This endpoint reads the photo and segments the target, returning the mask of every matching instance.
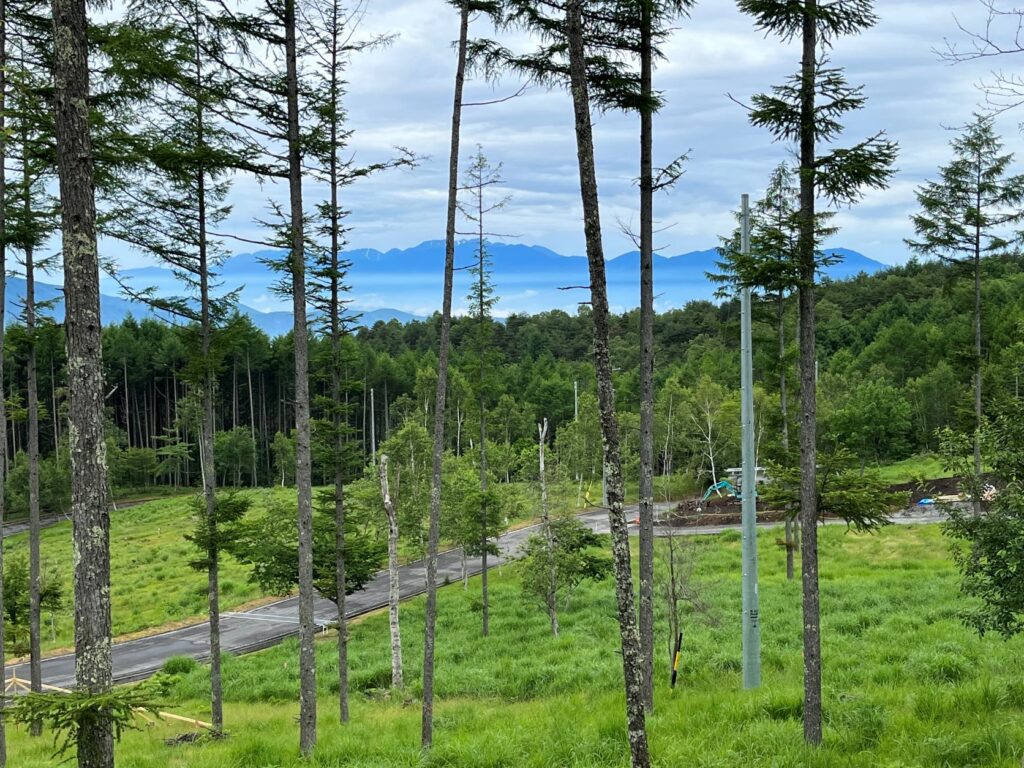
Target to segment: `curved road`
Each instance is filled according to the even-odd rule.
[[[145,678],[160,670],[167,659],[174,656],[190,656],[201,661],[209,658],[208,623],[203,622],[185,627],[115,644],[113,648],[114,682],[129,682]],[[272,646],[298,633],[298,598],[292,597],[244,612],[224,612],[221,616],[221,643],[223,652],[241,654]],[[361,590],[346,598],[347,617],[351,618],[388,606],[389,578],[387,571],[381,571]],[[68,654],[43,659],[43,679],[46,684],[68,688],[74,686],[74,655]],[[403,600],[422,593],[425,589],[425,563],[417,561],[400,567],[400,592]],[[534,525],[506,533],[497,540],[502,555],[490,558],[489,565],[497,565],[514,557],[525,540],[541,526]],[[461,550],[453,549],[440,554],[438,558],[438,584],[460,581],[462,573]],[[579,520],[597,533],[609,532],[608,514],[604,509],[580,514]],[[315,609],[316,622],[322,627],[336,621],[336,606],[328,600],[317,599]],[[674,529],[676,533],[684,535],[716,534],[731,529],[739,529],[738,524]],[[896,516],[894,523],[929,523],[945,519],[937,511],[933,513]],[[11,670],[21,679],[28,679],[28,663],[11,666]],[[470,558],[466,566],[472,575],[482,571],[479,558]],[[637,505],[626,507],[627,520],[633,520],[637,513]],[[672,504],[657,504],[658,511],[669,508]],[[772,527],[779,523],[761,523],[761,527]],[[665,529],[656,529],[658,535],[666,535]]]

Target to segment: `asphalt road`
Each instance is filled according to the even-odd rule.
[[[204,622],[181,628],[115,644],[113,651],[113,673],[116,682],[128,682],[145,678],[160,670],[165,660],[174,656],[190,656],[202,661],[209,658],[208,623]],[[221,642],[223,652],[241,654],[272,646],[298,633],[298,598],[291,597],[249,611],[223,613],[221,617]],[[388,606],[389,578],[387,571],[381,571],[361,590],[346,598],[346,614],[350,618]],[[51,685],[71,688],[74,684],[74,655],[69,654],[43,659],[43,681]],[[420,594],[425,590],[425,565],[422,560],[400,567],[400,592],[403,599]],[[497,540],[502,556],[489,558],[489,565],[494,566],[513,558],[520,547],[539,527],[535,525],[506,533]],[[461,551],[456,549],[441,553],[438,559],[438,584],[460,581],[462,574]],[[606,510],[596,510],[579,515],[581,522],[599,533],[609,532],[609,522]],[[318,598],[315,608],[316,622],[322,627],[335,621],[337,613],[334,603]],[[939,513],[929,511],[894,518],[893,522],[902,524],[938,522],[944,519]],[[675,528],[675,533],[685,535],[713,534],[740,527],[736,525]],[[21,678],[28,679],[28,664],[18,664],[8,669]],[[480,573],[481,565],[479,558],[469,558],[466,569],[472,574]],[[631,521],[637,516],[637,506],[626,507],[626,518]],[[657,535],[666,535],[668,531],[658,528]],[[779,523],[764,523],[761,527],[773,527]],[[672,505],[658,504],[659,511]]]

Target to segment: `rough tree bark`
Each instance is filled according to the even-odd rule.
[[[781,443],[783,454],[788,459],[789,451],[788,406],[787,375],[785,363],[785,354],[784,293],[780,288],[777,298],[778,347],[780,368],[780,400],[781,432]],[[786,549],[786,572],[787,580],[792,580],[794,576],[794,557],[795,543],[793,535],[793,521],[787,518],[784,524],[784,541]]]
[[[468,44],[469,0],[462,0],[460,7],[460,25],[451,130],[443,299],[441,323],[438,377],[435,396],[431,494],[426,573],[426,587],[421,744],[424,749],[430,749],[433,739],[433,716],[437,573],[441,495],[441,478],[444,443],[444,421],[448,374],[458,185],[458,172],[461,116]]]
[[[296,0],[284,0],[284,14],[286,65],[288,170],[290,209],[290,262],[292,283],[294,364],[298,546],[300,668],[300,752],[308,757],[315,748],[317,739],[314,600],[312,536],[312,498],[310,410],[308,372],[308,339],[306,311],[305,252],[302,192],[302,167],[299,122],[296,19]]]
[[[982,464],[981,435],[983,414],[982,407],[982,331],[981,322],[982,300],[981,277],[981,226],[980,221],[975,226],[975,250],[973,262],[974,282],[974,350],[975,355],[974,390],[975,430],[973,450],[974,469],[976,480],[975,487],[980,489],[983,465]],[[982,199],[981,162],[979,157],[976,210],[980,212],[984,203]],[[973,502],[973,511],[976,516],[982,512],[980,495],[976,493]]]
[[[201,350],[203,358],[203,380],[201,400],[202,418],[200,429],[200,445],[204,506],[207,519],[207,576],[209,635],[211,668],[210,675],[211,718],[215,733],[223,733],[222,676],[221,669],[219,607],[219,550],[217,538],[216,477],[214,458],[214,438],[215,426],[214,403],[215,374],[211,357],[212,331],[211,301],[209,286],[210,271],[207,230],[207,191],[205,170],[200,163],[196,173],[197,215],[200,294],[200,316]],[[197,17],[193,42],[196,92],[196,138],[199,147],[205,144],[205,117],[202,99],[202,66],[199,21]]]
[[[26,286],[25,299],[25,319],[28,344],[27,367],[27,448],[29,467],[28,483],[29,513],[29,622],[30,644],[30,687],[33,692],[42,693],[41,648],[41,579],[39,471],[39,418],[37,357],[35,340],[36,322],[34,249],[31,244],[27,244],[24,250],[24,261]],[[23,186],[26,220],[30,215],[30,186],[26,182]],[[42,720],[34,720],[30,725],[29,734],[38,737],[42,732]],[[23,173],[28,174],[25,158],[27,147],[23,142]]]
[[[93,158],[88,122],[89,78],[86,7],[84,0],[53,0],[55,124],[62,221],[69,405],[69,437],[71,464],[74,565],[74,606],[76,686],[94,695],[110,690],[112,680],[111,643],[109,523],[104,415],[101,329]],[[79,768],[113,768],[113,736],[110,718],[99,716],[81,723],[76,737]]]
[[[640,415],[639,548],[639,627],[644,704],[648,711],[653,711],[654,617],[654,496],[653,475],[654,453],[653,329],[654,311],[653,272],[653,108],[646,102],[640,110],[640,329],[641,342],[640,359],[641,392]],[[641,100],[651,100],[653,96],[652,75],[653,62],[651,1],[640,2]]]
[[[388,456],[382,452],[379,463],[379,475],[382,497],[388,524],[389,619],[389,624],[391,647],[392,679],[392,688],[400,690],[404,687],[399,614],[400,595],[398,549],[399,533],[397,512],[390,494],[388,478]]]
[[[581,0],[569,0],[566,6],[566,30],[584,225],[590,280],[594,333],[594,352],[601,426],[604,446],[604,473],[607,491],[625,684],[627,722],[632,764],[634,768],[649,767],[650,759],[645,723],[640,645],[634,603],[628,531],[623,509],[623,483],[609,344],[609,312],[603,251],[587,77]]]
[[[798,252],[800,282],[798,287],[800,352],[801,403],[800,460],[801,476],[800,503],[802,554],[804,676],[804,734],[806,742],[816,745],[822,741],[820,619],[818,571],[816,453],[815,238],[815,180],[816,166],[815,87],[817,60],[817,0],[805,0],[802,36],[801,114],[799,150],[800,160],[800,204]]]
[[[329,306],[332,362],[331,379],[332,411],[332,427],[334,434],[334,481],[335,571],[337,598],[339,687],[339,717],[342,724],[349,721],[348,641],[346,606],[345,519],[343,454],[344,440],[341,408],[342,394],[341,348],[342,334],[340,293],[342,289],[340,249],[341,215],[338,196],[339,182],[338,141],[339,63],[339,6],[335,3],[331,6],[330,79],[330,112],[329,145],[331,149],[329,162],[330,206],[330,295]]]
[[[7,450],[7,420],[4,380],[4,358],[6,290],[6,206],[0,204],[0,489],[5,487],[8,461]],[[6,0],[0,0],[0,200],[6,200],[6,125],[7,5]],[[5,659],[5,645],[4,580],[3,539],[0,535],[0,680],[6,680]],[[0,696],[0,768],[7,766],[6,730],[4,712],[4,700]],[[0,530],[3,525],[6,511],[4,493],[0,492]]]

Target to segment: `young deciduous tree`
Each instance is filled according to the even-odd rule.
[[[740,9],[754,17],[756,26],[785,40],[801,39],[801,70],[769,93],[754,96],[750,118],[753,125],[767,128],[776,139],[796,146],[799,157],[800,199],[796,260],[798,285],[801,410],[800,442],[804,656],[804,733],[807,743],[820,744],[822,737],[820,618],[817,558],[817,495],[815,274],[817,269],[816,248],[816,205],[819,197],[832,204],[848,204],[860,199],[865,189],[886,187],[893,170],[897,147],[880,132],[846,149],[833,146],[843,129],[842,118],[866,104],[861,88],[848,84],[841,69],[831,66],[827,55],[836,38],[868,30],[876,21],[871,0],[832,3],[812,0],[739,0]]]
[[[404,687],[399,616],[400,591],[399,576],[398,547],[399,539],[398,514],[390,490],[388,470],[389,460],[387,454],[381,453],[378,468],[381,494],[388,525],[389,625],[391,647],[392,687],[399,691]]]
[[[1024,199],[1024,174],[1008,175],[1015,155],[1002,152],[1003,144],[995,133],[992,118],[978,115],[951,144],[954,156],[951,163],[939,169],[939,180],[921,185],[916,194],[922,211],[911,218],[918,239],[906,241],[914,252],[937,257],[952,264],[970,268],[974,285],[973,333],[975,438],[974,443],[974,472],[979,478],[982,472],[981,436],[983,415],[982,379],[983,349],[982,306],[982,257],[1013,251],[1022,234],[1013,228],[1024,219],[1021,203]],[[981,513],[981,499],[973,498],[975,514]]]
[[[954,556],[962,576],[961,590],[973,600],[962,618],[981,634],[994,630],[1006,638],[1019,634],[1024,627],[1024,586],[1019,576],[1024,565],[1024,460],[1024,408],[1018,400],[1005,402],[1000,413],[988,424],[985,434],[989,462],[995,474],[1005,485],[982,516],[952,510],[945,532],[955,539]]]

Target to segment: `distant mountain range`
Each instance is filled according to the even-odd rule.
[[[349,275],[351,310],[361,313],[361,324],[370,326],[379,320],[406,322],[427,316],[440,309],[444,255],[444,241],[432,240],[408,249],[377,250],[359,249],[345,252],[352,265]],[[564,256],[543,247],[508,243],[490,243],[488,249],[496,298],[495,314],[534,313],[559,308],[572,312],[580,301],[589,301],[587,260],[579,256]],[[271,289],[277,279],[264,260],[281,254],[267,251],[236,255],[226,260],[219,272],[223,291],[239,289],[240,311],[250,317],[256,325],[274,337],[292,328],[287,300]],[[656,305],[659,311],[681,306],[691,300],[712,298],[715,288],[706,278],[706,273],[716,271],[717,249],[654,258]],[[632,251],[606,261],[610,306],[618,313],[637,306],[639,293],[639,252]],[[122,298],[115,282],[106,276],[102,283],[101,312],[105,323],[118,323],[130,314],[137,318],[156,315],[148,306]],[[158,296],[179,295],[178,281],[170,270],[154,266],[122,270],[118,277],[136,288],[153,287]],[[468,268],[475,260],[475,241],[458,242],[453,309],[457,313],[467,311],[471,278]],[[832,249],[843,260],[823,271],[828,278],[839,279],[885,269],[885,265],[852,250]],[[24,281],[16,277],[8,278],[7,322],[16,321],[24,295]],[[62,289],[57,285],[36,282],[39,300],[55,300],[54,317],[63,320]]]

